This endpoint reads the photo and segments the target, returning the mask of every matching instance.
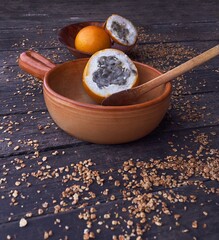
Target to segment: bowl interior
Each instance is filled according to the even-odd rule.
[[[75,38],[78,32],[83,28],[87,26],[92,26],[90,25],[96,26],[103,27],[104,23],[102,22],[79,22],[81,23],[77,23],[69,25],[66,26],[61,29],[58,34],[58,38],[61,43],[65,45],[72,54],[77,57],[89,57],[92,55],[85,52],[75,49]],[[120,45],[114,42],[113,42],[111,47],[126,52],[130,51],[133,47],[133,46],[128,47]]]
[[[56,97],[64,97],[66,101],[73,100],[72,103],[83,103],[88,104],[97,105],[89,96],[86,92],[83,86],[82,81],[82,75],[86,64],[89,59],[78,59],[78,60],[67,62],[60,65],[56,67],[49,72],[46,77],[45,85],[49,91],[58,96]],[[139,80],[140,84],[144,83],[154,78],[159,75],[161,75],[159,71],[147,65],[138,62],[134,62],[138,70],[139,76]],[[142,102],[143,102],[158,98],[164,93],[165,87],[167,85],[162,85],[147,93],[144,98]]]

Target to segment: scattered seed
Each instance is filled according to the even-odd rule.
[[[21,218],[19,222],[19,227],[25,227],[28,223],[26,219],[25,218]]]
[[[194,228],[194,229],[198,228],[198,224],[196,220],[192,222],[192,228]]]

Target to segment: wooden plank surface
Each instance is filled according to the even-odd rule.
[[[21,71],[17,65],[17,59],[20,53],[29,49],[36,50],[58,64],[74,58],[58,40],[57,35],[60,28],[66,25],[80,21],[103,21],[113,13],[117,13],[133,21],[139,29],[139,42],[129,55],[132,59],[152,65],[162,71],[166,71],[217,44],[219,39],[219,6],[217,0],[203,1],[199,0],[189,1],[163,1],[159,0],[149,1],[140,0],[130,1],[59,1],[55,0],[50,3],[43,1],[10,1],[2,0],[0,6],[0,155],[0,239],[125,239],[219,239],[219,204],[218,200],[219,186],[219,151],[218,124],[219,118],[218,101],[219,71],[217,58],[173,81],[173,91],[170,108],[159,127],[151,134],[135,142],[116,145],[100,145],[84,142],[68,135],[58,128],[49,115],[43,100],[42,83]]]

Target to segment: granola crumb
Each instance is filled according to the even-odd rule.
[[[192,228],[197,229],[198,228],[198,224],[196,220],[192,222]]]
[[[25,218],[21,218],[19,222],[19,227],[23,227],[27,226],[28,223],[26,219]]]

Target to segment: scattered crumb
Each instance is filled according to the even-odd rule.
[[[25,218],[21,218],[19,222],[19,227],[25,227],[28,223],[26,219]]]

